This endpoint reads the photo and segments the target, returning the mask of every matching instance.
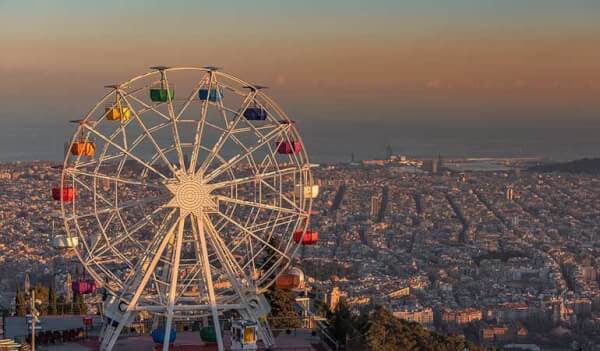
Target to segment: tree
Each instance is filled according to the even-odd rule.
[[[84,296],[80,294],[74,294],[73,299],[73,313],[76,314],[86,314],[87,312],[87,306],[85,303]]]
[[[261,269],[264,272],[268,272],[271,267],[275,264],[277,257],[277,251],[274,249],[279,249],[281,243],[279,239],[273,235],[268,241],[269,245],[266,246],[264,250],[265,255],[264,256]]]
[[[17,287],[15,301],[16,316],[25,316],[26,314],[27,307],[27,303],[25,294],[18,285]]]
[[[489,350],[484,347],[476,345],[457,336],[447,336],[431,332],[423,328],[420,324],[398,319],[382,307],[377,307],[369,317],[364,330],[366,337],[366,341],[363,349],[371,351],[390,351],[394,350],[435,351],[439,350],[456,351],[462,351],[465,349],[472,351],[482,351]]]
[[[270,325],[274,328],[296,328],[301,326],[301,321],[296,311],[295,302],[295,293],[274,287],[267,292],[266,297],[269,301],[271,306],[271,318]]]
[[[49,286],[48,299],[48,313],[49,315],[53,315],[57,314],[57,299],[54,278],[53,276],[50,280]]]
[[[330,321],[331,326],[334,337],[341,343],[344,345],[347,344],[349,338],[352,334],[354,329],[354,320],[352,316],[351,312],[345,299],[341,298],[331,316]]]
[[[67,301],[66,297],[64,295],[60,295],[58,298],[57,309],[57,313],[62,314],[68,314],[72,313],[72,310],[71,305],[72,307],[71,301]]]
[[[34,286],[36,300],[41,300],[41,304],[39,308],[38,306],[38,311],[39,311],[41,315],[43,315],[47,314],[47,310],[49,294],[49,289],[41,283],[39,282]]]
[[[315,314],[319,316],[327,316],[331,314],[328,304],[323,301],[314,299],[314,304]]]

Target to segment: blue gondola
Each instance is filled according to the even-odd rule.
[[[207,100],[211,102],[215,102],[222,99],[224,95],[224,92],[222,88],[219,89],[215,88],[211,88],[210,91],[210,95],[209,93],[209,89],[200,89],[198,95],[200,100],[205,101]]]
[[[260,107],[248,107],[244,112],[244,117],[248,120],[258,121],[262,121],[267,119],[267,111],[264,109]]]
[[[154,342],[158,344],[164,344],[165,330],[160,328],[156,329],[151,332],[151,336]],[[174,343],[177,334],[175,328],[172,328],[171,331],[169,339],[169,343]]]

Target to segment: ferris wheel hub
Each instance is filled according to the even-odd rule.
[[[215,188],[211,185],[204,182],[200,173],[190,175],[184,172],[180,172],[177,176],[165,184],[166,188],[172,193],[173,197],[165,206],[168,207],[179,208],[181,216],[185,216],[191,213],[199,217],[202,213],[213,212],[217,210],[217,205],[210,192]]]

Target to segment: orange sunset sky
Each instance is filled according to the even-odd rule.
[[[63,127],[69,119],[80,118],[105,92],[104,85],[122,81],[148,70],[152,65],[185,66],[215,65],[248,81],[271,87],[268,91],[292,117],[304,121],[300,128],[312,127],[323,138],[334,131],[323,124],[341,121],[366,121],[416,123],[431,121],[441,128],[459,121],[491,125],[548,125],[555,122],[562,126],[600,126],[600,0],[430,0],[228,1],[76,1],[72,0],[40,1],[0,0],[0,78],[0,128],[17,140],[24,135],[37,143],[52,128],[50,144],[56,144],[54,153],[60,155],[62,142],[73,130]],[[18,149],[10,139],[3,139],[0,147],[11,149],[11,158],[35,157]],[[376,137],[378,124],[371,124],[370,137]],[[348,138],[338,132],[341,141]]]

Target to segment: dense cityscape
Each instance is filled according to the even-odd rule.
[[[311,227],[319,232],[319,244],[301,248],[301,264],[315,298],[325,301],[334,309],[341,296],[356,314],[382,304],[398,318],[418,322],[428,329],[461,336],[486,345],[537,344],[552,347],[568,347],[573,342],[584,345],[597,343],[600,320],[600,293],[598,289],[598,251],[596,234],[599,226],[600,197],[597,191],[600,179],[591,175],[531,172],[524,170],[525,162],[506,163],[493,170],[481,171],[479,167],[457,171],[452,162],[439,159],[421,161],[393,156],[386,160],[375,160],[344,164],[321,165],[315,169],[315,177],[320,187],[320,194],[312,206],[319,214],[312,217]],[[15,287],[23,284],[24,279],[35,281],[54,272],[58,294],[70,294],[66,274],[72,258],[51,248],[53,217],[57,205],[51,200],[49,189],[57,182],[57,172],[49,162],[3,164],[1,168],[2,204],[0,211],[3,233],[0,244],[0,303],[4,309],[14,310]],[[92,309],[98,300],[92,296],[87,302]]]

